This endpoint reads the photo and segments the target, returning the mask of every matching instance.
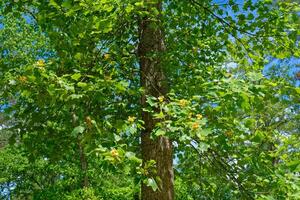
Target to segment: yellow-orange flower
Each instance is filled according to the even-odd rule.
[[[180,99],[182,100],[179,100],[179,104],[180,106],[185,107],[187,105],[188,101],[184,99]]]
[[[227,137],[231,137],[233,134],[234,133],[230,130],[229,130],[225,132],[225,134]]]
[[[160,103],[161,101],[161,104],[164,100],[164,96],[159,96],[158,99]]]
[[[128,122],[133,123],[135,121],[136,117],[132,116],[129,116],[128,118]]]
[[[110,58],[110,54],[104,54],[104,58],[105,60],[109,60]]]
[[[45,65],[45,61],[40,59],[40,60],[37,61],[36,64],[38,67],[44,67]]]
[[[195,122],[194,124],[193,122],[192,129],[195,130],[199,128],[199,123]]]
[[[197,114],[196,117],[196,118],[200,120],[204,117],[200,114]]]
[[[111,152],[110,152],[113,157],[118,157],[119,155],[118,151],[116,149],[112,149]]]
[[[92,121],[90,116],[86,116],[85,119],[86,125],[87,123],[88,128],[91,128],[92,126]]]
[[[21,83],[26,83],[27,81],[27,77],[25,76],[21,76],[20,75],[19,80]]]

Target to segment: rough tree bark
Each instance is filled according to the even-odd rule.
[[[78,139],[78,145],[80,157],[80,162],[81,168],[83,175],[82,186],[83,188],[87,188],[89,184],[87,172],[87,167],[88,165],[84,150],[83,145],[82,147],[81,141],[82,140]]]
[[[140,69],[141,85],[144,89],[144,93],[141,98],[142,107],[147,107],[146,98],[147,95],[156,97],[161,96],[165,96],[168,90],[166,77],[163,71],[162,64],[160,57],[161,53],[165,51],[164,38],[159,16],[155,19],[148,16],[141,19],[139,26],[140,36],[139,40],[138,53],[140,65]],[[170,200],[174,199],[173,179],[172,154],[172,142],[166,137],[160,137],[154,140],[149,137],[157,122],[148,112],[142,111],[142,118],[145,123],[144,125],[145,129],[142,133],[141,138],[141,145],[143,164],[147,163],[147,161],[154,160],[156,161],[156,166],[157,174],[150,174],[153,176],[157,176],[161,179],[157,183],[159,187],[159,190],[153,191],[151,187],[148,187],[144,184],[142,184],[142,200]],[[154,4],[149,0],[144,0],[148,11],[155,7],[160,12],[162,8],[161,0]]]

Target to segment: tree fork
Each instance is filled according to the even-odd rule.
[[[162,64],[160,55],[165,51],[164,38],[159,17],[158,15],[155,19],[148,16],[141,19],[139,26],[139,37],[138,54],[140,65],[140,80],[141,86],[145,89],[141,99],[142,108],[147,106],[146,97],[148,95],[157,97],[166,95],[168,91],[167,80],[162,68]],[[154,191],[149,187],[142,183],[142,200],[174,200],[174,195],[173,178],[174,180],[172,161],[173,161],[172,154],[172,142],[166,137],[161,136],[154,140],[150,138],[151,133],[158,121],[153,118],[150,113],[142,111],[142,118],[144,122],[144,129],[141,136],[141,146],[143,165],[151,160],[155,160],[157,173],[152,176],[158,176],[160,180],[157,183],[160,189]],[[160,13],[162,9],[162,2],[160,1],[154,4],[149,0],[145,0],[146,8],[150,13],[152,8],[156,8]]]

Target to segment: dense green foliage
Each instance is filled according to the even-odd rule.
[[[141,168],[139,139],[143,124],[140,114],[142,109],[149,111],[160,121],[153,132],[153,137],[164,135],[170,137],[174,144],[175,192],[177,200],[208,199],[299,199],[300,193],[300,132],[300,90],[290,76],[275,68],[263,69],[274,58],[283,60],[300,56],[299,41],[299,5],[290,1],[229,1],[221,5],[210,1],[182,0],[164,1],[163,12],[161,16],[165,38],[166,51],[159,55],[162,59],[170,90],[169,96],[148,97],[149,108],[141,108],[140,97],[144,90],[140,86],[140,78],[137,51],[139,36],[138,23],[142,16],[159,14],[157,10],[146,10],[147,2],[136,0],[27,0],[13,1],[5,0],[0,3],[1,12],[0,27],[0,98],[1,120],[0,139],[10,144],[0,144],[0,190],[4,195],[9,189],[12,199],[138,199],[141,180],[156,190],[158,177],[148,177],[155,163],[149,163]],[[84,178],[88,178],[88,187],[83,186]]]

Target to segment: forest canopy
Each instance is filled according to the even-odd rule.
[[[75,200],[79,199],[128,200],[234,200],[247,199],[270,200],[297,200],[300,196],[300,51],[299,47],[300,7],[299,2],[290,0],[223,0],[60,0],[1,0],[0,5],[0,199]]]

